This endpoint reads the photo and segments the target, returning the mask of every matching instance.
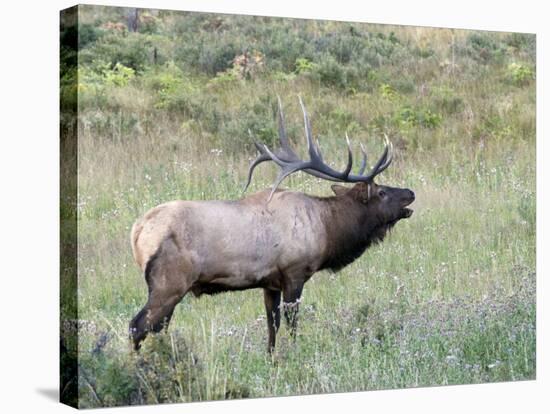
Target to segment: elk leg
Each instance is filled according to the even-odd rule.
[[[161,301],[160,297],[165,295],[157,295],[152,292],[147,303],[143,308],[133,319],[130,324],[130,333],[133,344],[135,350],[139,350],[141,341],[143,341],[149,332],[160,332],[163,328],[167,328],[174,311],[176,305],[180,302],[184,295],[180,294],[176,294],[165,298]]]
[[[266,312],[267,316],[268,336],[268,352],[272,353],[275,347],[276,335],[280,325],[280,307],[281,292],[272,290],[264,289],[264,299]]]
[[[297,327],[297,317],[299,308],[299,304],[302,291],[303,287],[303,283],[301,284],[294,284],[286,287],[283,291],[283,306],[285,319],[287,324],[290,328],[291,337],[295,339]]]
[[[130,322],[130,334],[135,351],[140,348],[140,342],[144,340],[149,332],[158,332],[168,325],[175,307],[182,299],[190,288],[189,276],[181,271],[185,264],[178,253],[177,246],[172,239],[167,239],[158,250],[148,261],[145,268],[145,279],[148,285],[149,291],[148,301],[144,307]]]

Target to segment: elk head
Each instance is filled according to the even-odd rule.
[[[278,96],[278,124],[280,148],[272,152],[266,145],[256,142],[254,143],[260,154],[252,163],[249,170],[247,183],[244,190],[248,189],[254,169],[257,165],[265,161],[274,161],[281,169],[268,198],[268,203],[281,182],[292,173],[303,171],[313,176],[331,181],[346,183],[355,183],[355,187],[349,188],[339,185],[331,186],[336,197],[347,197],[362,205],[370,217],[377,220],[370,220],[387,229],[392,227],[399,220],[410,217],[414,211],[406,207],[414,201],[415,195],[411,190],[374,184],[374,178],[390,166],[393,158],[393,145],[384,134],[385,147],[382,155],[368,173],[364,174],[367,167],[367,154],[361,143],[362,161],[357,174],[352,174],[353,156],[349,138],[346,133],[346,139],[348,150],[348,163],[343,171],[334,170],[324,162],[319,146],[313,140],[309,119],[304,104],[299,96],[299,100],[303,114],[308,151],[310,159],[306,161],[302,160],[290,146],[284,124],[284,117],[280,98]]]

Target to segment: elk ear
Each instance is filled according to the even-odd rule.
[[[341,185],[335,184],[330,187],[336,196],[340,196],[346,194],[349,190],[350,189],[346,187]]]

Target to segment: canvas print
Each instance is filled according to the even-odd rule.
[[[85,5],[62,10],[60,32],[61,264],[60,401],[79,408],[267,397],[536,379],[535,249],[536,35],[513,33]]]

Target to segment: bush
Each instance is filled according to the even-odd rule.
[[[308,59],[306,58],[298,58],[297,60],[296,58],[295,69],[295,73],[299,74],[311,72],[314,70],[316,65]]]
[[[130,68],[139,73],[143,72],[153,61],[154,47],[150,36],[137,33],[129,33],[125,35],[118,33],[112,33],[105,35],[85,49],[81,51],[79,58],[79,64],[83,65],[90,64],[100,56],[102,60],[114,66],[116,63],[120,63],[126,67]]]
[[[502,60],[505,54],[505,49],[495,33],[487,32],[475,32],[468,36],[465,44],[458,49],[460,53],[467,55],[479,63],[486,64],[493,62]]]
[[[266,39],[262,42],[258,42],[254,47],[261,52],[265,56],[268,69],[272,71],[282,71],[288,73],[295,70],[296,61],[302,57],[311,61],[315,60],[316,53],[314,49],[313,40],[310,34],[295,22],[291,21],[271,21],[270,24],[259,24],[257,28],[257,33],[247,35],[257,39]]]
[[[527,84],[534,79],[535,75],[533,69],[525,64],[511,63],[507,69],[507,75],[509,80],[514,84],[518,86],[522,86]]]
[[[254,152],[255,148],[253,144],[253,140],[261,142],[271,148],[278,146],[278,134],[275,121],[276,107],[275,97],[266,95],[261,96],[259,100],[251,104],[246,104],[239,109],[238,112],[222,123],[219,133],[220,137],[220,146],[230,153],[235,154],[245,152]],[[251,132],[253,139],[249,136],[249,131]]]
[[[329,87],[334,87],[342,89],[346,87],[347,83],[346,74],[344,69],[342,65],[338,64],[335,58],[330,55],[325,55],[315,68],[315,69],[312,73],[318,78],[320,83],[324,86]]]
[[[86,402],[81,407],[132,405],[148,403],[156,403],[180,401],[188,399],[200,400],[205,394],[204,374],[201,367],[190,352],[181,336],[162,334],[150,335],[139,354],[133,355],[117,351],[111,343],[97,348],[92,351],[80,350],[79,367],[79,376],[80,400]]]
[[[175,51],[175,60],[182,63],[185,68],[196,73],[202,73],[211,77],[232,67],[232,62],[235,56],[243,53],[246,49],[246,45],[240,35],[226,36],[220,36],[216,33],[206,32],[199,32],[197,33],[188,33],[177,43]]]
[[[135,77],[135,73],[134,69],[125,66],[118,61],[112,69],[106,68],[102,72],[106,85],[111,86],[126,86],[130,80]]]
[[[524,54],[533,61],[535,60],[536,50],[536,37],[534,34],[514,33],[510,33],[506,38],[506,43],[508,47],[512,48],[515,53]]]
[[[366,46],[364,35],[356,30],[347,32],[342,30],[339,32],[333,33],[329,33],[319,38],[316,42],[316,49],[322,52],[327,53],[334,57],[338,63],[344,65],[351,62],[361,55]]]
[[[156,69],[149,72],[145,75],[145,84],[156,93],[156,100],[155,107],[160,109],[177,110],[184,111],[189,109],[189,104],[190,96],[194,95],[199,90],[189,78],[185,76],[183,71],[172,62],[169,62],[160,69]]]
[[[398,124],[402,125],[404,124],[407,126],[419,126],[427,128],[434,128],[438,127],[441,123],[442,119],[441,115],[433,112],[429,109],[425,108],[414,108],[408,105],[401,108],[396,115],[395,118]]]
[[[370,66],[366,66],[360,67],[356,65],[342,65],[337,62],[335,58],[330,55],[324,55],[320,61],[315,64],[311,72],[308,72],[311,79],[317,81],[322,85],[329,88],[336,88],[348,92],[354,93],[358,91],[363,91],[367,88],[370,69]]]
[[[380,94],[386,99],[390,100],[394,100],[398,98],[398,95],[396,91],[391,85],[386,83],[382,83],[379,88]]]
[[[513,134],[512,128],[510,126],[503,118],[496,113],[492,112],[480,115],[480,120],[473,130],[473,137],[479,140],[488,139],[494,139],[511,138]]]
[[[100,60],[95,60],[91,66],[80,65],[78,72],[78,90],[80,93],[80,104],[85,105],[89,102],[102,107],[109,104],[106,94],[109,88],[116,87],[126,87],[135,77],[135,71],[131,68],[125,66],[118,61],[114,66],[107,62]]]
[[[233,67],[228,69],[223,72],[219,72],[216,76],[208,81],[208,86],[215,89],[218,88],[223,89],[231,86],[237,84],[241,80],[239,74],[238,68]]]

